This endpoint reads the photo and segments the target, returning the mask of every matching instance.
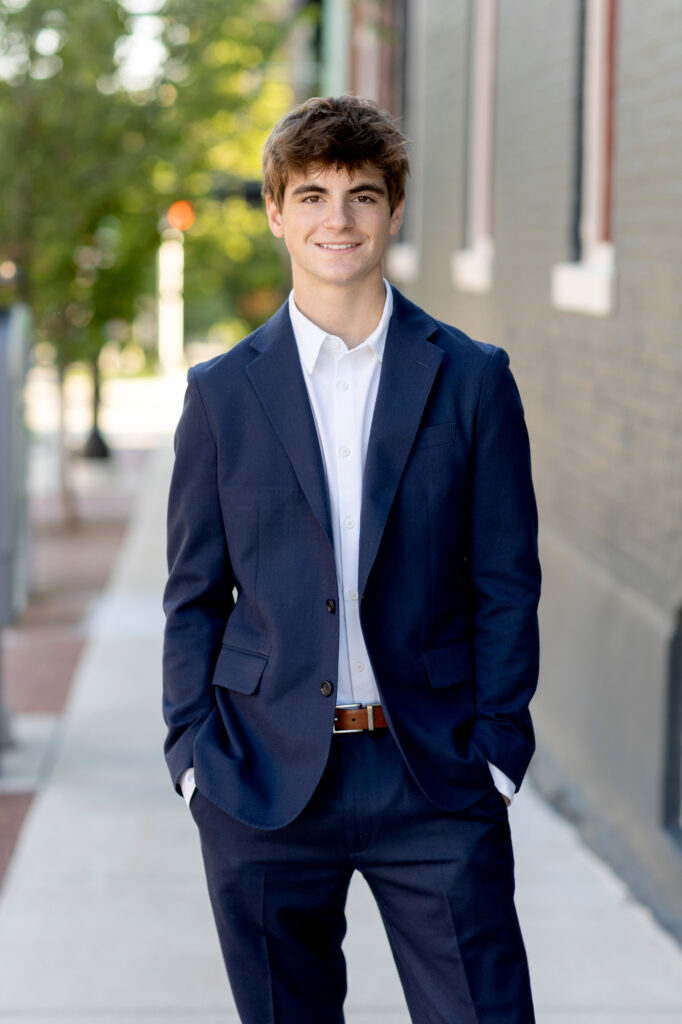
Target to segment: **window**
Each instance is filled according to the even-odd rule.
[[[406,69],[408,39],[412,49],[415,45],[412,37],[422,24],[417,12],[424,14],[423,5],[412,5],[406,0],[324,0],[322,21],[324,62],[323,95],[336,95],[348,90],[354,94],[375,100],[380,108],[390,111],[403,125],[406,119],[407,90],[410,79]],[[387,253],[386,268],[389,277],[398,283],[405,284],[415,280],[418,275],[418,247],[413,240],[419,235],[417,203],[420,189],[412,187],[405,220],[399,241],[391,245]],[[421,155],[419,151],[412,154],[412,180],[420,180]],[[417,46],[420,58],[415,64],[415,73],[422,73],[421,47]]]
[[[404,55],[406,0],[356,0],[351,7],[350,27],[352,40],[350,63],[350,85],[352,93],[375,100],[380,107],[399,117],[403,114]]]
[[[470,87],[467,188],[466,193],[467,215],[465,247],[452,255],[452,279],[457,288],[475,292],[488,292],[492,286],[494,253],[493,234],[494,132],[496,29],[497,16],[496,0],[475,0],[472,40],[472,61],[470,73]]]
[[[577,130],[574,215],[572,229],[572,261],[554,266],[552,274],[552,300],[555,308],[600,316],[608,315],[614,308],[615,274],[612,223],[613,146],[614,132],[613,118],[614,102],[616,13],[617,0],[581,0],[578,67]]]
[[[409,4],[406,0],[365,0],[364,4],[358,3],[354,13],[353,88],[359,94],[375,98],[380,106],[396,116],[403,127],[410,122],[408,134],[413,140],[410,153],[411,179],[403,224],[399,237],[388,249],[385,263],[387,276],[397,284],[404,285],[414,282],[419,274],[419,252],[421,232],[422,171],[423,149],[420,136],[425,120],[423,113],[425,98],[424,28],[427,12],[424,5]]]

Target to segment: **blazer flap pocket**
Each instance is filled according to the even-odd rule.
[[[224,687],[242,694],[253,694],[258,686],[269,656],[223,645],[217,659],[213,676],[214,685]]]
[[[430,684],[434,688],[442,688],[471,681],[473,677],[473,669],[471,648],[469,640],[455,644],[428,649],[421,652],[426,668]]]
[[[424,427],[418,432],[415,439],[414,449],[419,449],[448,443],[454,441],[456,436],[454,423],[450,422]]]

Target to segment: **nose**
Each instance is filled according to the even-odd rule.
[[[327,205],[327,213],[326,222],[327,226],[337,231],[343,230],[351,226],[353,222],[352,213],[348,203],[341,197],[332,197]]]

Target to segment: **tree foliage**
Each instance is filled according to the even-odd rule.
[[[282,266],[268,235],[264,215],[237,198],[221,203],[210,196],[217,182],[259,177],[259,154],[267,131],[291,101],[277,53],[290,27],[282,3],[243,0],[0,0],[0,262],[14,261],[20,274],[15,287],[34,310],[39,336],[53,342],[62,365],[81,358],[95,359],[113,325],[132,322],[140,295],[153,293],[160,221],[172,200],[182,197],[194,201],[198,220],[186,238],[186,307],[189,330],[205,333],[217,323],[239,320],[249,326],[273,308]]]

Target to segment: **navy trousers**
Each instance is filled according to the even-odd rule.
[[[285,828],[269,831],[248,827],[220,810],[197,791],[190,804],[200,835],[210,897],[229,979],[242,1024],[342,1024],[347,975],[341,946],[346,926],[344,909],[349,880],[355,868],[365,876],[380,909],[414,1024],[533,1024],[534,1018],[526,956],[514,906],[513,856],[505,802],[493,787],[479,802],[457,813],[442,812],[425,797],[413,779],[388,731],[334,735],[328,766],[312,799],[297,819]]]

